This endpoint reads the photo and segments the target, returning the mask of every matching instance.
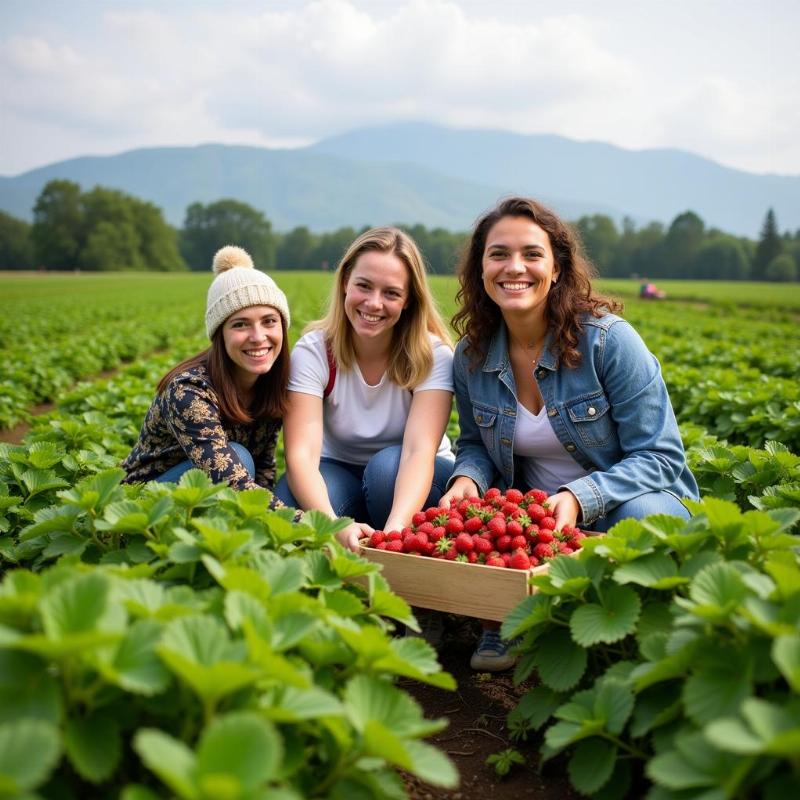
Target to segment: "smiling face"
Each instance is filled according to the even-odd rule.
[[[392,329],[397,323],[408,302],[408,271],[404,263],[391,252],[366,251],[358,257],[346,281],[344,295],[344,310],[356,337],[375,340],[383,337],[390,341]]]
[[[223,325],[223,339],[226,353],[234,364],[237,386],[246,390],[253,386],[258,377],[269,372],[279,355],[283,344],[283,332],[280,313],[272,306],[258,305],[248,307],[236,312],[226,319]]]
[[[499,307],[504,316],[544,312],[546,300],[552,284],[558,275],[548,234],[542,228],[527,217],[519,216],[501,218],[488,232],[482,260],[482,278],[485,291]]]

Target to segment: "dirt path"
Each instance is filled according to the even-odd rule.
[[[456,692],[448,692],[409,680],[401,682],[402,687],[418,700],[428,718],[446,717],[450,724],[444,731],[427,740],[447,753],[456,765],[461,776],[461,785],[455,790],[436,789],[411,777],[406,777],[406,786],[412,800],[562,800],[577,800],[580,796],[569,786],[564,759],[555,759],[547,764],[540,775],[538,768],[538,753],[541,743],[541,735],[533,734],[528,741],[514,742],[509,740],[505,724],[506,716],[531,684],[514,687],[511,672],[491,675],[475,673],[469,666],[469,659],[475,643],[478,630],[477,621],[448,615],[446,634],[438,655],[443,668],[452,674],[458,685]],[[490,755],[510,747],[517,749],[525,759],[525,765],[514,766],[505,778],[498,777],[493,767],[485,763]]]

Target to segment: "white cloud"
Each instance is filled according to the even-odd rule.
[[[798,92],[782,62],[763,64],[753,52],[755,36],[746,54],[730,51],[738,32],[724,25],[740,25],[744,0],[736,13],[718,18],[719,46],[712,41],[716,29],[703,18],[693,28],[684,14],[630,14],[625,4],[612,0],[601,8],[574,0],[557,5],[510,2],[486,8],[465,0],[416,0],[384,4],[353,0],[315,0],[293,3],[158,4],[121,2],[81,19],[81,30],[65,14],[38,28],[33,22],[4,25],[10,32],[0,43],[0,104],[5,118],[0,135],[0,172],[8,173],[84,152],[114,152],[132,147],[216,141],[288,146],[363,125],[413,119],[463,126],[552,133],[634,147],[682,147],[742,168],[800,173]],[[760,45],[774,49],[783,30],[771,27],[772,39]]]

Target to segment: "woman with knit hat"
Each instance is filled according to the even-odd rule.
[[[211,347],[175,366],[159,383],[157,395],[146,416],[137,444],[122,464],[127,473],[127,484],[152,480],[176,482],[187,469],[200,468],[215,482],[226,481],[237,490],[261,487],[272,489],[275,481],[275,449],[287,398],[289,355],[286,344],[290,318],[286,296],[269,276],[255,268],[249,254],[239,247],[227,246],[216,252],[212,267],[215,277],[208,291],[205,321]],[[276,498],[272,505],[282,505]]]

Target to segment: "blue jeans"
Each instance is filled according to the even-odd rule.
[[[691,518],[689,512],[680,500],[674,495],[666,491],[647,492],[622,503],[614,508],[604,517],[598,519],[587,527],[591,531],[605,532],[622,520],[627,518],[640,519],[655,514],[666,514],[687,519]]]
[[[373,455],[366,465],[354,465],[325,457],[320,459],[320,471],[326,486],[331,505],[337,516],[351,517],[357,521],[367,523],[378,529],[382,528],[388,517],[393,503],[395,482],[397,477],[402,447],[398,445],[385,448]],[[453,461],[438,456],[435,460],[433,483],[423,508],[436,505],[444,493],[453,468]],[[274,494],[289,507],[299,507],[284,474],[275,487]]]
[[[195,466],[191,460],[187,459],[170,468],[156,479],[157,482],[166,482],[177,483],[183,474]],[[241,444],[234,442],[229,442],[229,446],[234,450],[246,469],[250,478],[254,480],[255,472],[255,466],[253,457],[247,449]]]

